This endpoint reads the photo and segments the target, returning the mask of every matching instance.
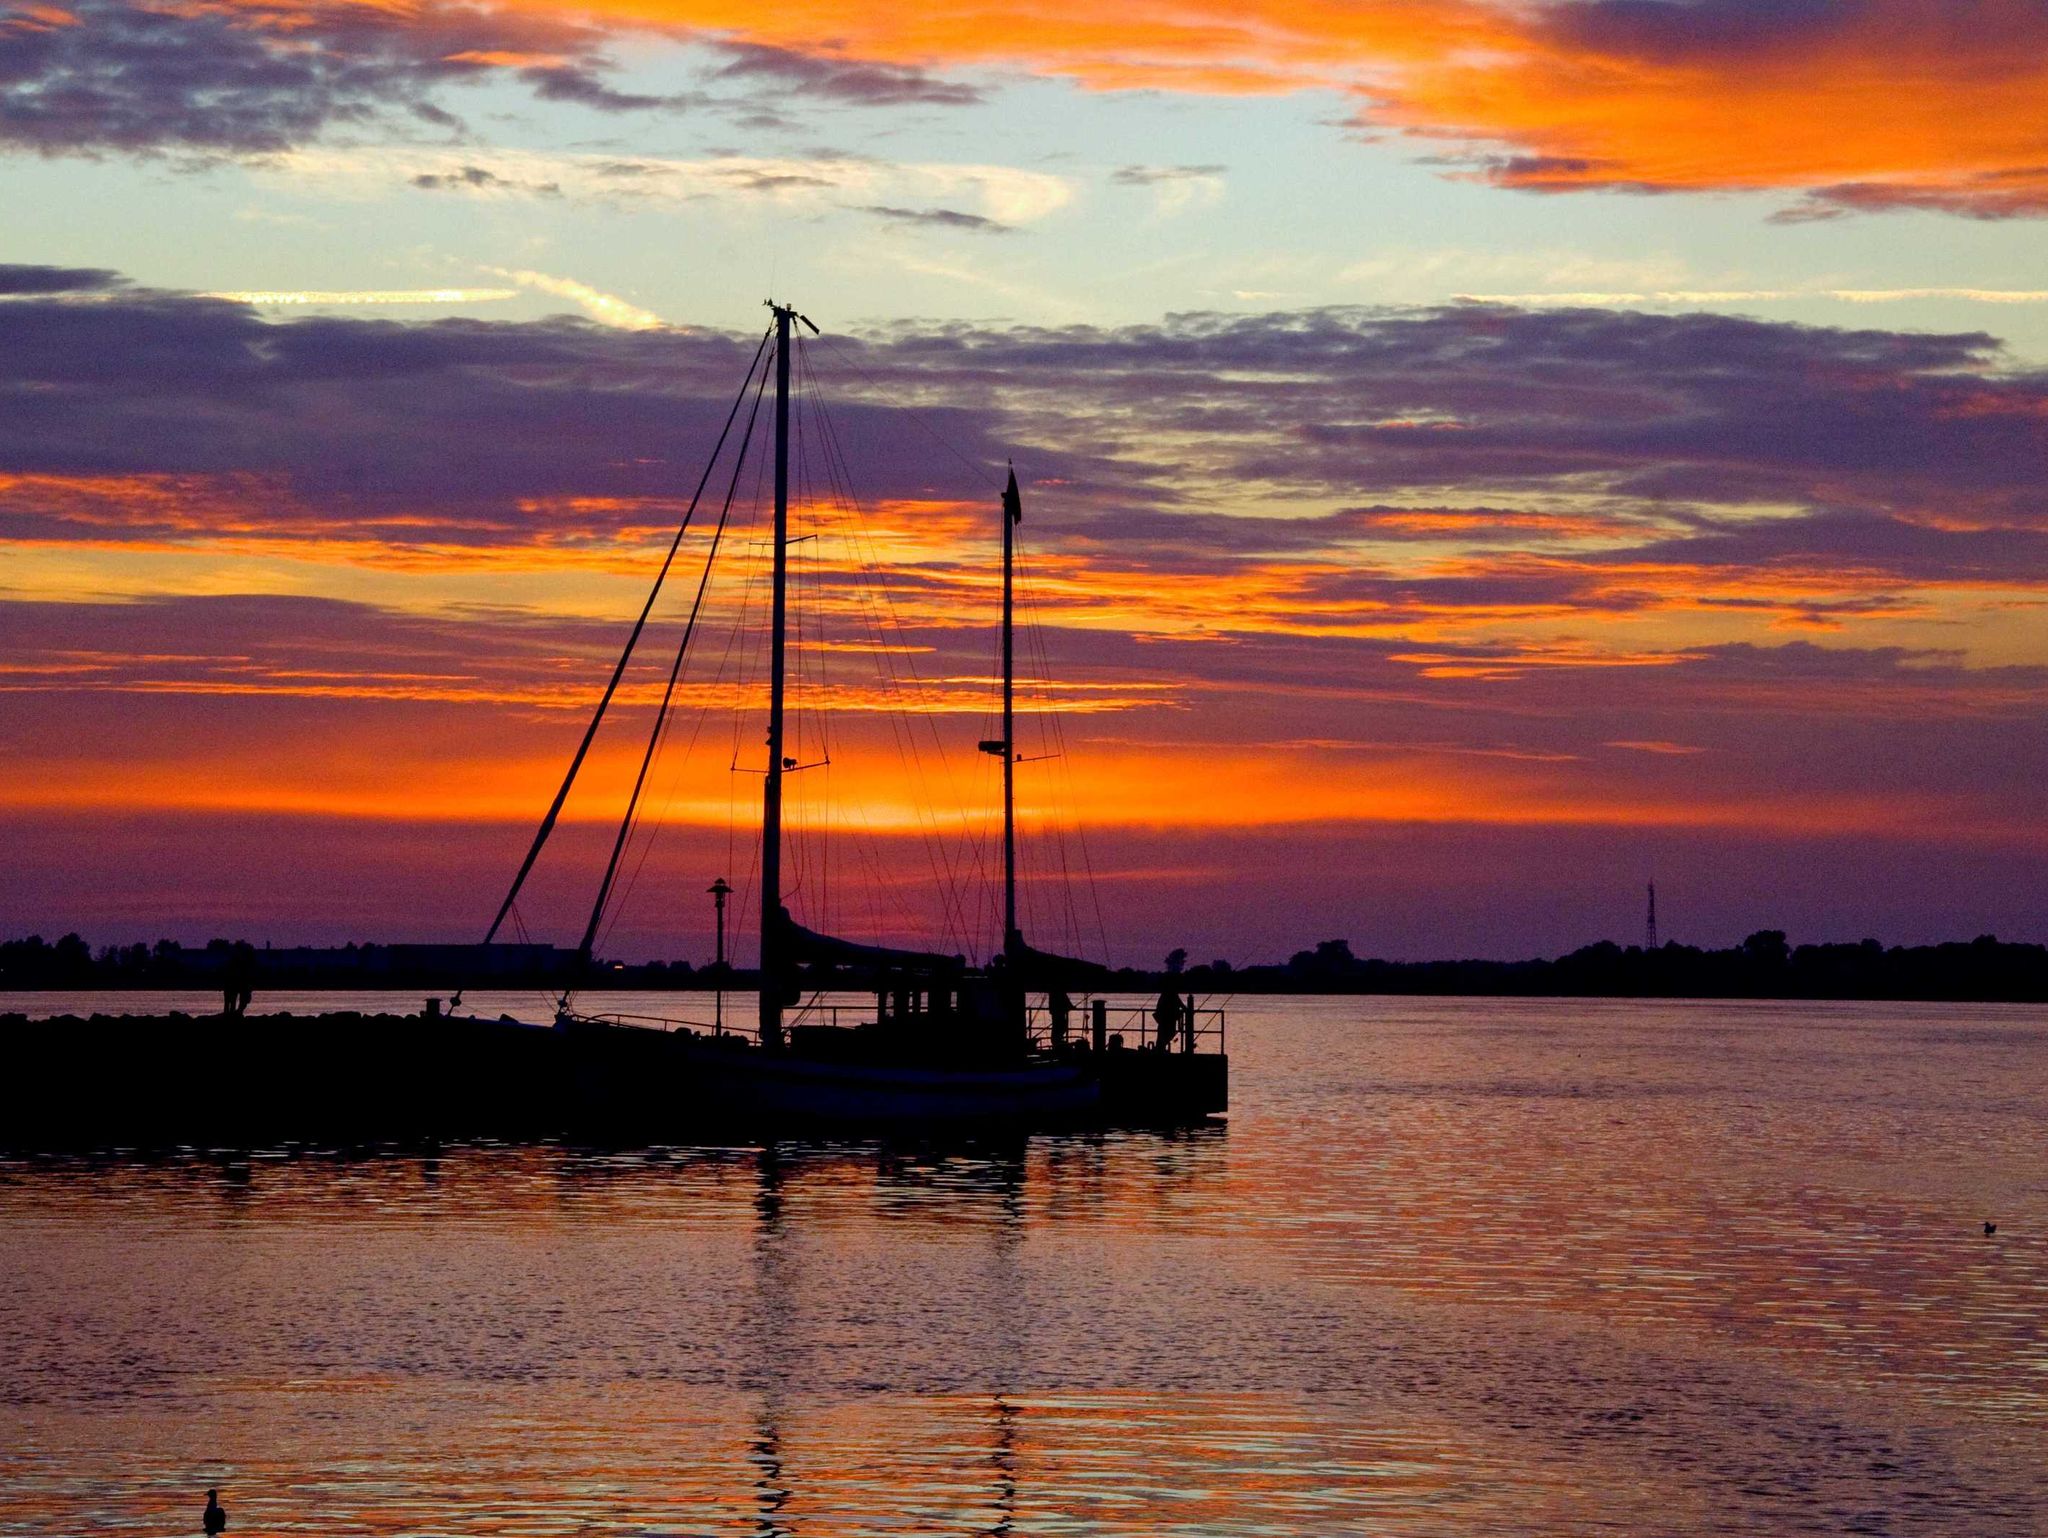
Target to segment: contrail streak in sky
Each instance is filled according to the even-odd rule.
[[[226,291],[209,292],[201,296],[265,307],[314,307],[402,305],[446,305],[508,300],[517,297],[518,290],[509,288],[450,288],[446,289],[321,291],[316,290]]]

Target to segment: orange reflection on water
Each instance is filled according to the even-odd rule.
[[[0,1416],[0,1532],[167,1530],[196,1515],[195,1492],[219,1482],[247,1531],[488,1532],[1200,1534],[1765,1531],[1875,1524],[1898,1534],[2024,1534],[2048,1487],[2034,1448],[2048,1419],[2048,1211],[2035,1180],[2048,1027],[2039,1010],[1927,1006],[1647,1005],[1527,1000],[1279,1000],[1232,1006],[1235,1107],[1228,1127],[940,1145],[789,1143],[764,1147],[283,1151],[0,1161],[0,1346],[13,1366]]]

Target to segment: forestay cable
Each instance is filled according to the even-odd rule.
[[[654,583],[561,784],[538,829],[536,836],[482,942],[489,945],[503,924],[557,822],[567,798],[626,669],[742,405],[773,331],[772,327],[763,336],[711,454]]]

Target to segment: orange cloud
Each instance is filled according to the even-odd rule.
[[[1819,15],[1800,7],[1774,19],[1753,6],[1561,7],[1532,13],[1532,24],[1508,49],[1476,60],[1438,59],[1403,76],[1371,114],[1371,120],[1424,137],[1501,145],[1510,155],[1483,173],[1498,183],[1537,190],[1630,186],[1654,190],[1799,189],[1816,193],[1821,209],[1920,205],[1985,216],[2048,213],[2048,13],[2024,0],[1869,0]]]
[[[766,8],[729,0],[601,0],[574,13],[799,51],[868,60],[926,67],[1022,68],[1101,90],[1148,89],[1235,95],[1332,88],[1362,96],[1361,126],[1464,145],[1495,158],[1476,173],[1501,184],[1546,192],[1588,188],[1800,190],[1814,195],[1809,212],[1912,205],[1988,217],[2048,213],[2048,14],[2029,0],[1870,0],[1821,11],[1699,1],[1685,5],[1514,4],[1504,0],[1407,0],[1369,5],[1268,0],[1157,0],[1114,8],[1010,0],[927,8],[817,0]],[[562,11],[553,0],[520,0],[524,10]]]
[[[601,0],[596,6],[574,6],[576,13],[814,53],[821,38],[835,40],[827,50],[876,61],[933,66],[1019,66],[1076,80],[1094,89],[1158,89],[1231,94],[1264,93],[1355,82],[1390,65],[1443,58],[1465,49],[1498,46],[1512,36],[1513,22],[1501,8],[1478,0],[1384,0],[1370,6],[1273,0],[1146,0],[1109,10],[1053,0],[976,0],[944,7],[897,6],[849,0],[800,0],[768,9],[736,0]],[[521,8],[551,12],[567,9],[549,0],[522,0]]]

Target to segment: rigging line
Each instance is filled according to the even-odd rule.
[[[787,678],[790,747],[786,756],[805,762],[805,725],[807,718],[806,670],[810,659],[804,642],[807,588],[803,569],[805,512],[812,502],[805,423],[806,392],[803,388],[802,343],[796,339],[790,422],[790,555],[786,557],[787,577],[788,632],[793,636]],[[821,913],[810,906],[810,866],[815,837],[811,816],[813,799],[807,784],[786,789],[785,831],[789,868],[785,870],[784,896],[793,913],[801,912],[808,923],[830,930]]]
[[[531,943],[530,937],[524,925],[523,916],[515,907],[511,915],[514,932],[520,944],[525,945]],[[550,990],[539,988],[532,990],[538,998],[552,1005],[556,1003],[554,996]],[[460,1003],[459,992],[450,1008]]]
[[[699,616],[715,559],[727,526],[736,490],[746,459],[767,382],[767,372],[764,367],[738,452],[684,632],[675,656],[622,823],[578,950],[578,968],[587,963],[632,828],[642,789],[668,723],[671,702]]]
[[[744,697],[751,680],[758,678],[766,696],[772,642],[766,618],[747,646],[747,619],[756,603],[768,603],[761,590],[772,585],[772,557],[767,563],[749,555],[740,613],[731,636],[738,655],[737,671],[741,686],[733,707],[734,754],[728,776],[729,788],[738,786],[740,748],[750,708]],[[761,908],[757,896],[764,861],[765,831],[763,836],[746,839],[749,863],[738,893],[738,908],[728,954],[730,959],[744,935],[754,933],[758,950],[765,943],[758,929],[748,929]],[[756,461],[756,473],[748,504],[753,514],[752,528],[759,533],[766,524],[769,538],[753,542],[756,547],[772,542],[771,454]],[[733,866],[734,823],[728,818],[728,870]]]
[[[1042,610],[1035,586],[1027,581],[1025,597],[1027,646],[1037,663],[1037,675],[1031,690],[1039,704],[1036,723],[1041,755],[1063,760],[1065,747],[1056,700],[1052,692],[1053,673]],[[1072,869],[1069,863],[1065,819],[1057,816],[1051,820],[1054,847],[1060,867],[1060,896],[1064,911],[1067,939],[1078,951],[1081,937],[1079,917],[1074,901]],[[1059,769],[1052,771],[1055,781],[1060,777]],[[1070,769],[1065,776],[1071,783]],[[1078,811],[1073,816],[1078,825]]]
[[[820,463],[826,502],[832,514],[827,525],[843,550],[844,579],[851,596],[849,626],[865,622],[875,644],[872,656],[883,695],[894,700],[879,634],[875,634],[861,562],[849,536],[851,497],[821,385],[807,346],[800,343],[798,358],[804,372],[805,399],[820,446]],[[884,922],[879,899],[882,871],[872,849],[858,839],[852,839],[853,859],[868,861],[868,927],[878,943],[890,932]],[[864,807],[857,796],[849,803],[850,815],[859,821],[861,835],[871,844],[875,838]],[[829,737],[824,747],[824,800],[829,812],[834,807]],[[820,845],[821,880],[830,913],[830,840]],[[831,688],[830,653],[820,651],[820,686]],[[820,639],[824,640],[822,613],[817,620]],[[913,922],[904,932],[915,934],[918,928]]]
[[[842,540],[847,544],[859,602],[859,613],[874,644],[878,676],[894,708],[885,712],[899,757],[914,775],[917,790],[911,799],[920,819],[920,836],[941,903],[940,931],[957,944],[961,931],[955,931],[952,907],[957,906],[956,884],[935,855],[936,824],[931,811],[929,786],[913,731],[902,718],[910,714],[903,704],[903,686],[884,632],[877,592],[889,597],[876,575],[880,563],[876,552],[866,546],[863,512],[822,389],[814,387],[811,393],[827,448],[826,464],[837,496],[849,516],[842,520]]]
[[[792,423],[792,517],[799,534],[791,539],[795,548],[789,561],[791,628],[794,638],[790,705],[798,763],[808,768],[830,759],[825,714],[831,706],[824,684],[822,649],[811,642],[823,640],[818,573],[813,551],[802,548],[818,541],[819,488],[811,466],[815,405],[805,343],[799,335],[795,349],[796,385]],[[833,929],[830,903],[822,872],[825,849],[830,845],[832,809],[828,795],[819,795],[814,781],[805,781],[796,796],[790,837],[797,876],[791,893],[801,896],[810,921],[829,933]]]
[[[729,527],[737,483],[743,474],[768,375],[764,363],[755,399],[734,465],[684,631],[642,763],[591,919],[594,926],[605,916],[597,940],[609,935],[615,926],[623,901],[630,895],[658,837],[659,822],[648,828],[645,815],[637,811],[654,759],[662,753],[673,734],[675,714],[671,701],[688,661],[690,645],[704,605],[715,561]],[[685,760],[693,752],[711,707],[708,701],[696,711],[696,726],[684,751]],[[617,884],[616,871],[622,856],[635,840],[639,846],[622,888]],[[664,796],[663,809],[672,802],[681,770],[679,765]],[[586,955],[594,949],[593,933],[587,929],[581,953]],[[646,837],[638,837],[645,826]]]
[[[945,842],[940,839],[937,819],[930,807],[930,781],[916,735],[916,719],[921,713],[942,770],[949,763],[932,714],[899,708],[906,719],[897,735],[899,756],[909,747],[908,763],[917,781],[920,831],[941,903],[941,926],[960,950],[972,950],[968,938],[976,927],[968,921],[968,902],[961,896],[961,875]],[[904,681],[895,674],[896,665],[882,638],[881,613],[886,607],[889,629],[899,636],[907,633],[891,586],[879,579],[880,564],[860,501],[852,487],[851,475],[822,390],[813,390],[813,397],[833,456],[854,532],[848,539],[869,580],[862,588],[863,601],[893,695],[901,697]],[[908,651],[900,659],[911,683],[922,691],[926,685]],[[983,872],[981,843],[970,834],[969,848],[980,882]],[[945,786],[950,801],[958,804],[958,785],[948,773]]]
[[[938,821],[931,808],[930,779],[916,729],[919,716],[932,740],[950,804],[959,805],[959,785],[950,771],[951,761],[939,736],[937,718],[931,711],[899,709],[905,717],[897,734],[899,755],[904,753],[921,789],[916,803],[921,814],[921,837],[941,903],[941,922],[957,950],[974,950],[970,937],[980,930],[979,902],[967,895],[986,884],[982,828],[970,822],[960,828],[976,876],[972,888],[963,888],[965,874],[955,856],[952,840],[941,838]],[[879,645],[885,608],[887,629],[898,635],[908,633],[892,585],[879,579],[879,561],[871,549],[864,562],[874,573],[864,596]],[[910,651],[902,652],[900,677],[892,650],[885,647],[881,654],[889,663],[886,675],[898,696],[913,685],[921,694],[929,689]],[[873,542],[858,500],[848,489],[848,501],[856,516],[853,526],[856,546]]]
[[[1086,835],[1085,822],[1077,811],[1073,818],[1076,841],[1081,852],[1084,874],[1095,918],[1103,963],[1109,965],[1110,950],[1101,900],[1100,885],[1096,877]],[[1073,777],[1062,715],[1052,710],[1050,720],[1061,771],[1071,788]],[[1026,601],[1032,615],[1034,629],[1041,652],[1045,651],[1044,633],[1046,626],[1043,616],[1046,606],[1039,598],[1035,583],[1026,579]],[[1050,674],[1049,654],[1044,670]]]
[[[743,718],[749,675],[747,666],[748,655],[738,649],[751,609],[757,574],[750,563],[746,563],[743,583],[716,677],[722,683],[730,676],[730,702],[731,742],[727,776],[728,806],[726,825],[726,870],[729,875],[736,862],[739,775],[738,762],[742,744]],[[759,521],[758,486],[752,512]]]
[[[732,736],[728,781],[735,787],[744,730],[744,717],[748,709],[747,694],[752,676],[750,669],[755,658],[753,652],[740,645],[747,634],[762,573],[758,562],[749,555],[741,559],[743,579],[716,677],[722,681],[731,670],[730,709]],[[757,478],[748,503],[753,521],[744,526],[750,530],[757,529],[762,518],[762,483],[765,473],[765,462],[757,467]],[[732,850],[728,848],[728,866],[732,864]],[[729,801],[737,792],[729,791]]]
[[[856,618],[865,618],[864,566],[847,533],[856,505],[848,470],[808,343],[800,340],[797,357],[803,374],[806,419],[803,471],[807,488],[812,486],[808,442],[815,437],[818,446],[819,504],[828,510],[824,520],[813,519],[820,552],[828,531],[842,548],[843,578],[855,601],[847,607]],[[823,769],[821,798],[826,814],[817,854],[821,902],[831,929],[834,906],[830,880],[835,806],[831,768],[835,732],[832,702],[837,682],[832,671],[833,655],[827,646],[826,627],[835,609],[822,573],[831,571],[831,562],[821,553],[812,557],[821,573],[809,616],[817,639],[816,682],[822,700],[816,719]],[[895,699],[877,636],[876,673],[886,696]],[[873,929],[878,941],[883,931],[878,922]]]
[[[708,698],[694,711],[689,738],[681,753],[684,763],[693,758],[717,707],[716,699],[733,666],[735,644],[742,632],[754,575],[750,569],[742,588],[738,617],[725,630],[725,646],[707,686]],[[606,944],[643,872],[659,831],[659,822],[673,803],[683,774],[679,764],[664,792],[655,827],[640,841],[631,866],[609,904],[609,916],[598,937],[599,945]],[[727,774],[728,797],[725,869],[729,872],[734,862],[737,776]],[[741,709],[736,702],[730,709],[734,732],[730,761],[737,762]],[[664,745],[675,736],[675,719],[673,713],[662,737]],[[736,674],[732,689],[744,694],[744,677]]]
[[[1073,873],[1068,851],[1067,828],[1070,813],[1077,832],[1080,820],[1072,790],[1071,762],[1067,757],[1062,716],[1052,689],[1053,670],[1046,636],[1045,609],[1035,579],[1028,573],[1019,573],[1020,602],[1025,614],[1024,631],[1026,648],[1033,659],[1035,675],[1029,686],[1038,708],[1033,712],[1041,754],[1052,762],[1048,772],[1053,782],[1047,793],[1057,799],[1046,820],[1050,846],[1057,861],[1059,873],[1058,905],[1065,924],[1064,933],[1077,952],[1081,947],[1081,924],[1073,893]]]
[[[692,711],[690,733],[651,819],[644,813],[637,822],[648,830],[644,838],[635,833],[637,847],[631,851],[631,863],[609,902],[607,918],[597,938],[596,945],[606,945],[633,894],[681,784],[684,767],[694,758],[714,708],[713,698],[708,697]],[[661,752],[666,756],[677,729],[678,706],[662,729]],[[706,691],[715,698],[717,686],[724,681],[725,657],[721,661]],[[727,634],[727,658],[730,655],[731,631]],[[684,671],[690,671],[686,661]]]
[[[657,598],[745,397],[755,369],[767,349],[772,326],[762,339],[684,515],[654,583],[561,784],[497,914],[483,939],[486,946],[492,942],[555,826],[575,780],[636,647]]]
[[[923,409],[899,403],[895,407],[974,473],[986,479],[988,484],[1000,490],[1006,482],[989,465],[978,463],[967,456],[949,439],[924,420]],[[819,336],[820,340],[842,361],[863,377],[883,397],[899,399],[872,374],[844,351],[828,336]]]
[[[674,802],[681,780],[682,765],[680,763],[662,794],[662,802],[655,814],[655,825],[646,838],[640,840],[633,864],[611,904],[611,913],[598,938],[599,945],[607,943],[620,915],[635,889],[656,841],[659,826]],[[708,701],[694,710],[689,738],[682,750],[682,763],[687,764],[694,756],[711,716],[712,706]],[[663,736],[664,747],[674,734],[675,724],[673,717]]]
[[[826,615],[830,604],[824,563],[810,550],[792,561],[793,622],[797,638],[796,703],[800,760],[813,767],[830,765],[831,751],[829,654],[824,650]],[[822,540],[819,506],[828,505],[832,489],[817,417],[817,391],[806,342],[799,336],[796,346],[799,408],[793,421],[794,473],[805,539],[815,545]],[[834,813],[827,766],[821,791],[808,781],[802,795],[807,817],[802,827],[798,852],[799,886],[818,925],[829,933],[837,929],[829,881],[829,858]],[[824,487],[811,465],[814,440],[818,447]],[[810,733],[808,749],[804,746],[806,722]],[[807,573],[802,562],[812,562]]]
[[[596,941],[599,946],[607,943],[635,889],[655,844],[661,820],[672,805],[682,777],[680,764],[663,793],[662,804],[655,814],[656,822],[644,839],[640,839],[632,864],[609,904],[609,915]],[[693,758],[713,713],[714,703],[709,699],[694,712],[689,738],[681,753],[684,763]],[[740,624],[727,628],[725,649],[709,684],[713,694],[725,682]],[[728,795],[726,870],[732,867],[735,777],[727,775]],[[737,760],[739,712],[736,707],[732,712],[735,728],[733,756]],[[674,736],[675,722],[673,714],[664,730],[663,747]]]
[[[815,548],[805,556],[812,562],[797,614],[800,667],[808,671],[810,698],[809,716],[820,788],[814,797],[819,811],[813,849],[805,854],[805,881],[810,881],[814,862],[818,912],[828,934],[838,929],[829,869],[836,817],[831,782],[834,700],[827,629],[832,605],[830,566],[821,555],[824,528],[830,528],[833,492],[826,450],[817,420],[816,383],[806,344],[799,339],[796,357],[802,383],[800,424],[797,437],[799,482],[806,528]],[[811,468],[811,441],[817,438],[824,486],[822,495]],[[804,644],[806,626],[813,644]]]

